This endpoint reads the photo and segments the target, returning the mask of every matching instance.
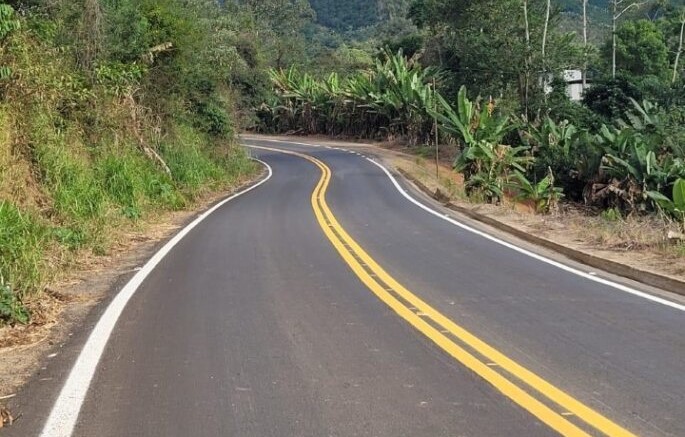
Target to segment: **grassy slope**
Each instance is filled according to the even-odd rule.
[[[50,279],[73,259],[84,254],[105,254],[113,238],[118,232],[146,217],[164,211],[191,207],[198,197],[210,191],[227,189],[255,171],[254,165],[240,149],[232,145],[231,138],[217,139],[205,134],[182,116],[169,117],[162,121],[157,117],[140,118],[143,108],[125,95],[114,93],[105,86],[89,84],[50,44],[27,30],[15,34],[2,57],[16,74],[1,87],[0,106],[0,322],[26,322],[29,315],[22,307],[21,301],[29,301],[38,296]],[[160,164],[143,153],[142,145],[156,149],[171,171],[168,175]]]

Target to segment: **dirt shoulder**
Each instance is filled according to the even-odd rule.
[[[263,172],[231,190],[211,193],[196,201],[191,210],[164,213],[135,224],[131,229],[123,229],[117,232],[114,244],[105,255],[96,256],[91,253],[78,254],[59,278],[48,286],[45,293],[31,303],[32,321],[29,325],[0,328],[0,409],[41,366],[56,347],[67,341],[70,336],[82,329],[87,316],[99,303],[104,302],[115,293],[121,280],[131,275],[150,258],[160,246],[180,229],[216,202],[265,176]]]
[[[426,158],[415,154],[416,149],[385,143],[360,143],[337,141],[324,138],[302,137],[287,137],[288,140],[358,149],[378,157],[390,168],[406,175],[439,201],[453,205],[459,209],[472,212],[476,215],[487,218],[487,222],[501,223],[503,229],[510,228],[593,257],[630,267],[639,272],[648,272],[685,283],[685,244],[675,244],[668,239],[668,232],[678,232],[677,226],[654,216],[620,218],[614,217],[604,217],[581,207],[566,204],[550,215],[535,215],[526,206],[513,204],[503,205],[478,204],[469,202],[464,192],[462,176],[452,170],[449,164],[453,157],[448,155],[439,164],[436,177],[436,164],[434,158]]]

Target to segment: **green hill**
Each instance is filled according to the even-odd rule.
[[[386,19],[393,17],[405,16],[412,0],[349,0],[345,1],[333,0],[310,0],[311,5],[316,12],[319,24],[337,31],[344,31],[355,30],[374,25]],[[596,27],[595,31],[599,31],[610,22],[610,0],[588,0],[588,14],[590,22]],[[580,25],[579,19],[582,13],[582,0],[554,0],[563,12],[566,23],[565,27],[571,30],[576,30]],[[675,0],[671,3],[680,4],[685,3],[683,0]],[[645,6],[640,11],[645,12]]]
[[[339,31],[344,31],[357,30],[366,27],[372,26],[384,20],[392,17],[405,16],[411,0],[348,0],[344,1],[334,0],[310,0],[311,5],[317,14],[317,21],[324,26]]]
[[[317,15],[317,21],[322,25],[339,31],[352,30],[369,26],[375,24],[378,20],[378,9],[375,1],[355,0],[351,0],[342,2],[335,0],[309,0]]]

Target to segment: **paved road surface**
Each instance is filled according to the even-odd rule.
[[[23,413],[22,420],[1,435],[18,436],[40,435],[52,411],[44,436],[70,435],[69,414],[75,419],[72,436],[389,436],[428,436],[685,435],[685,312],[579,276],[507,248],[431,215],[406,199],[381,169],[359,155],[337,150],[248,139],[249,144],[305,153],[318,161],[262,148],[251,150],[274,170],[271,178],[261,186],[225,204],[190,231],[149,274],[131,298],[113,330],[90,383],[82,387],[56,398],[88,334],[77,335],[15,401],[12,408]],[[84,392],[83,403],[74,393]]]

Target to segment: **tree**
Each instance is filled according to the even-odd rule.
[[[583,102],[587,107],[595,113],[604,117],[607,122],[624,115],[627,110],[632,107],[632,101],[641,101],[643,97],[642,91],[628,78],[618,74],[615,78],[609,77],[595,81],[591,87],[584,93]]]
[[[587,14],[588,0],[582,0],[583,32],[583,61],[582,82],[582,86],[583,92],[587,85],[588,54],[588,18]]]
[[[424,58],[445,68],[453,70],[456,81],[478,91],[485,96],[517,96],[523,110],[543,95],[539,79],[544,71],[557,72],[579,64],[579,53],[572,38],[558,31],[559,16],[554,9],[552,3],[545,0],[468,0],[456,2],[452,0],[416,0],[410,9],[410,15],[416,24],[431,36],[427,41]],[[439,46],[439,59],[431,59],[432,46]],[[533,50],[538,46],[543,50]],[[450,58],[445,54],[454,54]]]
[[[645,2],[638,3],[636,2],[628,2],[625,0],[610,0],[612,7],[612,77],[616,77],[617,36],[617,29],[618,21],[624,14],[632,9],[638,8],[645,4]]]
[[[251,6],[263,32],[259,35],[264,41],[264,45],[271,54],[273,65],[279,69],[301,60],[291,55],[305,52],[304,28],[314,20],[315,14],[307,0],[250,0],[246,2]]]
[[[651,75],[664,78],[669,70],[668,49],[664,35],[655,22],[642,19],[623,22],[613,35],[611,46],[605,45],[604,52],[612,52],[612,76],[615,77],[617,68],[634,76],[642,76]]]
[[[685,30],[685,7],[680,12],[679,18],[680,24],[680,28],[678,48],[676,54],[673,66],[673,71],[671,83],[675,83],[678,76],[679,62],[683,49],[683,41]]]

